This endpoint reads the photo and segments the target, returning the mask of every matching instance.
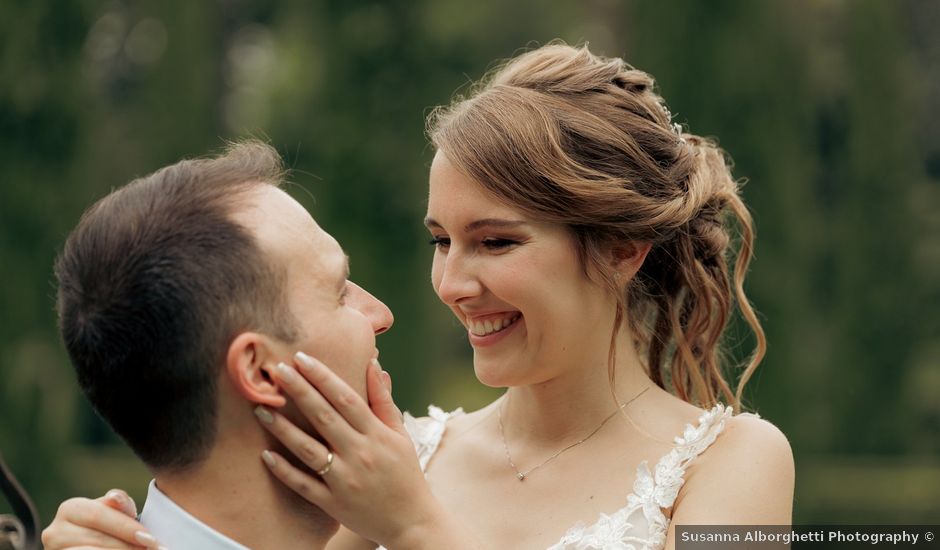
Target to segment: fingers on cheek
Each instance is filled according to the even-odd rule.
[[[260,405],[254,409],[254,413],[259,422],[271,433],[280,438],[284,433],[287,427],[283,416],[273,409]]]
[[[277,379],[281,386],[287,393],[293,397],[297,397],[304,394],[304,391],[309,387],[301,381],[300,375],[295,368],[282,362],[276,366],[276,371]]]
[[[324,484],[303,473],[289,463],[276,453],[269,453],[271,460],[266,459],[265,462],[274,475],[282,482],[305,499],[312,503],[322,507],[329,495],[329,491]]]
[[[335,404],[338,409],[352,411],[362,402],[361,398],[353,392],[348,390],[339,390],[335,398]]]
[[[270,423],[262,419],[262,423],[272,435],[285,445],[296,455],[300,458],[304,460],[303,451],[305,446],[310,446],[312,440],[314,444],[319,445],[319,443],[313,440],[284,417],[274,412]]]
[[[326,382],[331,372],[327,367],[318,361],[300,352],[295,355],[296,362],[299,368],[298,369],[308,381],[315,385],[319,385]]]

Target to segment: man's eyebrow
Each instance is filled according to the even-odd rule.
[[[527,225],[527,221],[517,220],[513,220],[494,218],[487,218],[474,221],[464,226],[464,232],[471,232],[484,227],[493,227],[506,228]],[[442,228],[439,222],[430,217],[425,217],[424,224],[429,228]]]

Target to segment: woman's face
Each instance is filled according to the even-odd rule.
[[[612,297],[584,275],[572,235],[562,226],[535,221],[495,200],[474,180],[460,173],[442,153],[438,151],[431,166],[428,214],[425,221],[435,246],[432,270],[432,282],[436,293],[468,330],[468,338],[474,350],[474,365],[477,377],[487,386],[504,387],[545,382],[572,368],[589,368],[588,363],[598,362],[604,368],[616,302]]]

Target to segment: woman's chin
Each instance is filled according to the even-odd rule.
[[[493,388],[503,388],[519,384],[516,378],[507,366],[502,364],[497,364],[493,362],[486,362],[475,360],[474,365],[475,374],[480,383]]]

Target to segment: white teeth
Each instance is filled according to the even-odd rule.
[[[505,318],[493,320],[486,320],[482,322],[478,321],[468,321],[468,328],[475,336],[484,336],[503,330],[511,325],[520,317],[520,313],[515,313],[510,316]]]

